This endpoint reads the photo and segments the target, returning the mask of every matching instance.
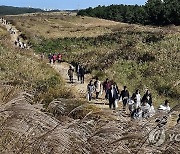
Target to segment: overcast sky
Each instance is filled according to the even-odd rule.
[[[63,10],[70,9],[70,10],[75,9],[80,9],[84,8],[93,7],[100,5],[104,5],[119,4],[134,4],[143,5],[148,0],[0,0],[0,5],[14,6],[27,7],[31,7],[40,8],[45,9],[43,8],[52,9],[59,9]]]

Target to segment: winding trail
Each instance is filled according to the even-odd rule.
[[[85,75],[85,79],[84,84],[82,84],[77,80],[77,76],[74,72],[74,82],[73,84],[69,83],[69,79],[67,74],[70,64],[63,62],[64,63],[60,63],[50,64],[52,68],[56,70],[61,76],[63,78],[65,82],[65,86],[70,89],[72,89],[75,94],[75,97],[79,99],[86,100],[87,86],[87,85],[92,78],[91,74],[87,74]],[[91,100],[90,104],[94,104],[97,107],[106,110],[111,111],[109,110],[108,101],[104,99],[104,95],[100,95],[100,97],[99,99],[92,99],[92,102]],[[17,39],[21,33],[17,28],[10,23],[11,24],[4,24],[0,21],[1,26],[5,27],[7,31],[9,31],[11,27],[15,32],[15,34],[10,34],[11,37],[11,41],[14,47],[15,47],[14,44],[15,40],[17,40]],[[117,108],[118,109],[112,112],[117,115],[121,114],[125,117],[129,116],[128,115],[122,112],[122,103],[118,103],[119,107]],[[176,118],[178,113],[176,113],[170,117],[170,124],[168,125],[172,126],[175,125],[176,121]],[[35,55],[36,57],[40,57],[39,55]],[[95,98],[95,96],[93,97]],[[38,108],[38,105],[37,106]]]
[[[60,64],[58,63],[52,64],[51,67],[57,71],[61,76],[64,79],[66,86],[67,87],[71,89],[72,89],[75,94],[75,95],[79,100],[79,98],[84,100],[86,99],[87,87],[87,86],[89,82],[92,77],[90,74],[86,75],[85,74],[85,79],[84,84],[82,84],[78,81],[77,76],[74,72],[74,83],[72,84],[69,83],[69,79],[67,74],[70,64],[64,62]],[[15,34],[10,34],[11,38],[11,42],[14,46],[14,43],[17,39],[21,33],[20,32],[15,26],[10,23],[8,24],[4,24],[1,22],[0,21],[1,26],[5,27],[8,32],[12,28],[15,32]],[[108,101],[104,99],[104,95],[100,95],[98,100],[94,99],[89,103],[91,103],[95,105],[100,108],[108,108]],[[34,56],[38,57],[40,56],[36,55]]]
[[[9,23],[10,24],[4,24],[1,22],[0,21],[1,25],[2,27],[3,25],[4,29],[5,27],[8,32],[11,28],[15,31],[15,34],[10,34],[11,37],[11,41],[14,45],[15,40],[17,40],[17,39],[20,34],[19,30],[17,30],[15,26]]]

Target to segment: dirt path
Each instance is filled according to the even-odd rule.
[[[19,34],[19,30],[15,29],[17,28],[11,24],[3,24],[1,21],[0,23],[1,25],[6,28],[7,32],[8,31],[12,28],[14,30],[15,34],[13,33],[14,34],[10,34],[11,38],[11,41],[14,45],[15,39],[16,41],[18,37],[20,33]]]
[[[80,84],[80,81],[78,81],[77,76],[74,72],[74,83],[72,84],[69,83],[69,79],[67,73],[70,65],[69,64],[64,62],[64,63],[59,64],[57,63],[53,65],[51,65],[62,77],[65,81],[66,83],[66,87],[67,87],[73,90],[76,95],[76,97],[82,99],[86,99],[87,88],[87,84],[88,84],[91,78],[91,75],[86,75],[85,78],[84,84]],[[11,43],[14,45],[15,40],[16,41],[20,34],[19,30],[14,26],[11,24],[3,24],[1,21],[0,23],[1,25],[6,28],[7,32],[8,31],[12,28],[15,32],[15,34],[10,34],[11,38]],[[101,108],[108,108],[108,104],[107,100],[103,99],[104,98],[103,94],[98,100],[94,99],[90,102]]]
[[[69,79],[67,73],[70,65],[67,63],[63,63],[59,64],[57,63],[53,65],[51,65],[53,69],[55,69],[61,76],[64,79],[66,87],[70,89],[72,89],[75,94],[76,98],[84,100],[86,100],[87,86],[92,77],[89,73],[89,75],[85,75],[85,80],[84,84],[81,84],[77,79],[77,77],[75,73],[74,76],[74,83],[72,84],[69,83]],[[109,112],[110,110],[109,111],[108,101],[104,99],[104,95],[101,95],[99,99],[97,100],[95,99],[95,95],[91,102],[88,102],[103,110]],[[20,33],[18,29],[14,26],[11,24],[3,24],[1,21],[0,23],[1,25],[6,28],[7,31],[9,31],[11,27],[15,32],[14,34],[10,34],[11,38],[11,41],[14,47],[15,47],[14,45],[15,39],[16,41],[20,34]],[[114,114],[118,118],[120,114],[124,117],[128,119],[128,114],[124,113],[122,109],[122,103],[119,102],[118,104],[119,106],[116,110],[110,113],[110,114]],[[178,112],[174,112],[170,117],[168,121],[168,127],[170,128],[176,125],[176,121],[178,114]],[[40,110],[41,109],[43,108],[42,104],[36,104],[34,107]],[[36,55],[34,55],[38,57],[40,56]]]
[[[77,98],[86,99],[87,90],[87,86],[91,78],[92,78],[90,74],[85,75],[85,79],[84,84],[81,84],[80,81],[79,82],[77,76],[74,72],[74,82],[73,84],[69,83],[69,79],[67,73],[70,65],[67,63],[64,62],[60,64],[56,63],[57,64],[52,64],[52,67],[58,72],[59,72],[62,77],[65,81],[66,82],[66,86],[71,89],[77,94],[76,96]],[[108,104],[107,100],[104,99],[104,95],[100,95],[100,98],[96,100],[97,99],[93,99],[91,102],[91,103],[96,105],[97,106],[101,108],[108,108],[108,107],[107,103]]]

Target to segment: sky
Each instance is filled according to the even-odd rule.
[[[14,6],[23,7],[29,7],[29,6],[34,8],[38,8],[45,9],[43,8],[50,9],[54,9],[67,10],[82,9],[90,7],[95,7],[99,5],[103,5],[120,4],[134,4],[143,5],[148,0],[0,0],[0,5]]]

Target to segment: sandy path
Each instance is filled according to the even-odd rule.
[[[64,62],[60,64],[57,63],[52,65],[53,68],[58,72],[59,72],[62,77],[65,81],[66,82],[66,86],[71,89],[73,89],[77,95],[76,96],[77,98],[86,99],[87,90],[87,86],[91,78],[91,75],[85,75],[85,79],[84,84],[81,84],[80,81],[79,82],[77,76],[74,72],[74,82],[73,84],[69,83],[69,79],[67,73],[70,65],[67,63]],[[104,99],[104,95],[100,95],[99,99],[98,100],[94,99],[90,102],[95,105],[101,108],[108,108],[108,107],[107,103],[108,104],[107,100]]]
[[[58,63],[51,65],[61,76],[65,81],[66,83],[66,87],[67,87],[73,90],[76,95],[76,97],[82,99],[86,99],[87,90],[87,86],[91,78],[91,75],[85,75],[85,79],[84,84],[81,84],[79,80],[78,82],[77,76],[74,72],[74,82],[73,84],[69,83],[69,79],[67,73],[70,65],[68,63],[62,62],[64,63],[58,64]],[[9,31],[11,27],[15,32],[15,34],[10,34],[11,38],[11,41],[14,46],[15,39],[16,41],[17,39],[20,34],[16,27],[11,24],[5,24],[1,23],[2,26],[6,28],[7,31]],[[103,94],[98,100],[94,99],[90,102],[97,105],[98,107],[103,108],[109,108],[107,107],[109,106],[104,104],[108,104],[107,100],[103,99],[104,98]]]
[[[19,30],[15,29],[17,28],[11,24],[4,24],[1,22],[0,22],[2,26],[6,28],[7,31],[9,31],[11,27],[15,32],[15,34],[10,34],[11,38],[11,41],[14,45],[15,39],[16,41],[18,37],[20,33],[19,34]]]
[[[67,63],[63,63],[59,64],[57,63],[53,65],[51,65],[61,76],[65,81],[66,82],[65,86],[73,90],[76,94],[76,98],[85,100],[86,98],[87,89],[87,85],[92,77],[89,73],[89,75],[85,75],[85,80],[84,84],[80,84],[80,83],[77,79],[77,77],[75,73],[74,76],[74,83],[72,84],[69,83],[69,79],[67,73],[70,65]],[[102,95],[98,100],[94,99],[89,103],[93,104],[98,107],[104,110],[105,111],[109,111],[108,101],[104,99],[104,95]],[[15,32],[15,34],[10,34],[11,38],[11,41],[14,46],[15,39],[16,41],[17,39],[20,34],[19,30],[14,26],[11,24],[3,24],[1,21],[0,23],[1,25],[6,28],[7,31],[9,31],[11,27]],[[171,127],[175,125],[176,123],[178,112],[174,112],[170,117],[168,121],[168,127]],[[122,103],[117,104],[119,105],[118,109],[114,112],[113,113],[113,114],[117,114],[117,118],[120,113],[126,117],[127,117],[127,114],[123,114],[122,109]],[[38,105],[34,106],[40,109],[42,108],[42,105],[40,104],[36,104]],[[37,57],[39,57],[38,54]]]

